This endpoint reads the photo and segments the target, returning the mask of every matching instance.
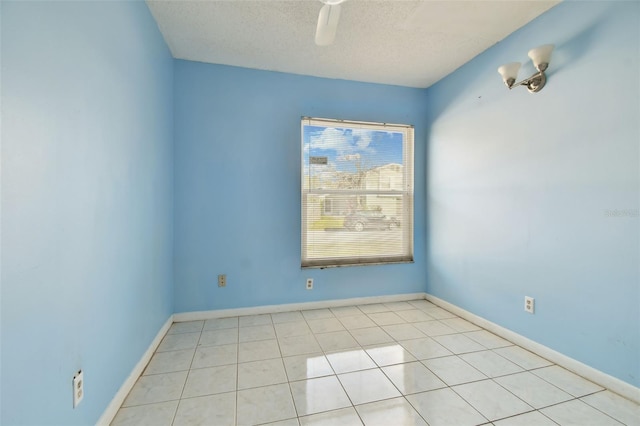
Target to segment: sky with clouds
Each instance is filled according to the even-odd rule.
[[[309,157],[327,157],[328,162],[327,166],[317,166],[324,168],[341,171],[355,172],[357,162],[366,169],[392,163],[402,164],[403,134],[399,132],[392,132],[376,130],[353,128],[328,127],[303,125],[303,143],[305,170],[309,167]]]

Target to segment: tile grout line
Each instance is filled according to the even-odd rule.
[[[383,367],[399,365],[409,363],[410,361],[397,362],[389,365],[381,365],[373,359],[375,367],[351,371],[342,374],[370,370],[380,370],[387,381],[391,382],[392,386],[399,392],[400,396],[396,396],[367,402],[359,405],[365,405],[371,403],[375,403],[402,397],[421,419],[426,420],[414,405],[409,401],[408,396],[443,389],[449,389],[490,423],[494,421],[499,421],[514,417],[536,412],[555,423],[555,421],[544,414],[541,410],[578,400],[586,406],[618,422],[625,424],[620,420],[583,400],[583,398],[602,393],[607,390],[585,378],[541,357],[545,362],[549,362],[550,365],[537,366],[533,368],[528,368],[498,352],[497,350],[510,347],[519,348],[527,352],[528,350],[505,339],[511,345],[505,346],[489,347],[491,344],[486,345],[464,334],[469,333],[484,331],[493,335],[491,332],[483,328],[476,330],[462,330],[449,326],[455,331],[444,335],[462,335],[485,349],[466,352],[454,353],[436,357],[421,359],[403,346],[401,342],[424,339],[429,339],[434,342],[439,344],[449,351],[451,350],[433,338],[439,336],[431,336],[414,326],[415,322],[408,321],[391,308],[384,304],[380,304],[389,310],[385,311],[376,311],[369,314],[361,310],[359,306],[354,305],[364,316],[375,324],[375,328],[380,330],[389,336],[392,340],[389,344],[399,346],[416,358],[414,361],[419,363],[423,366],[437,378],[442,381],[445,387],[433,389],[429,391],[417,392],[405,395],[400,390],[383,369]],[[482,379],[451,385],[447,384],[442,378],[428,367],[424,362],[433,359],[438,359],[448,357],[455,357],[467,365],[472,369],[486,376],[483,372],[479,370],[464,359],[462,355],[485,352],[494,354],[505,361],[514,364],[523,371],[514,372],[492,376],[488,376]],[[453,388],[457,386],[489,380],[494,383],[530,408],[532,410],[493,420],[490,420]],[[357,340],[353,334],[353,330],[346,327],[335,313],[329,308],[322,308],[327,310],[331,313],[331,317],[321,318],[312,318],[308,319],[303,313],[305,311],[293,311],[300,312],[302,319],[309,330],[311,335],[318,346],[323,357],[328,361],[327,354],[330,352],[350,350],[363,350],[371,360],[372,358],[366,351],[365,347]],[[518,375],[525,373],[529,373],[562,392],[570,396],[570,399],[543,406],[539,408],[534,407],[497,381],[499,378]],[[315,319],[322,320],[335,319],[343,327],[343,331],[355,341],[358,346],[353,348],[336,349],[329,351],[323,348],[319,343],[317,335],[333,332],[329,331],[317,333],[309,326],[309,321]],[[537,375],[534,371],[555,367],[571,372],[579,378],[597,386],[600,389],[578,396],[574,395],[543,377]],[[403,323],[386,325],[411,325],[426,336],[409,339],[400,340],[390,335],[384,330],[385,325],[381,325],[372,319],[369,315],[379,313],[393,313],[402,319]],[[268,314],[278,349],[279,359],[283,369],[286,381],[293,404],[297,422],[301,420],[293,395],[291,384],[297,382],[298,380],[292,382],[288,371],[284,362],[285,357],[282,350],[280,339],[278,336],[272,314]],[[193,366],[200,342],[203,337],[205,323],[204,319],[198,337],[181,390],[180,395],[177,400],[178,403],[173,413],[171,424],[175,423],[181,402],[187,398],[183,398],[187,383],[192,370],[196,370]],[[238,424],[239,367],[240,349],[240,317],[234,317],[238,320],[238,325],[236,329],[236,352],[235,356],[236,378],[235,394],[236,400],[234,414],[235,424]],[[298,381],[310,380],[323,377],[336,377],[343,391],[361,422],[365,423],[351,397],[347,392],[338,374],[331,363],[328,362],[333,374],[328,376],[322,376],[311,378],[302,379]],[[455,317],[437,318],[433,320],[448,326],[444,321],[451,319],[454,320],[460,318],[465,321],[463,317],[453,316]],[[139,377],[174,373],[170,372],[149,374],[144,374],[148,367],[147,365]],[[120,409],[133,407],[150,405],[166,401],[160,401],[136,405],[128,407],[120,407]],[[180,351],[185,349],[176,348],[170,351],[154,352],[153,357],[159,353],[163,353]],[[340,410],[341,408],[336,409],[321,411],[317,413],[309,414],[309,416],[319,414]],[[420,307],[412,305],[417,310],[423,312],[429,315],[424,306]],[[269,386],[271,385],[262,385],[250,389],[256,389]],[[182,334],[191,333],[191,331],[187,331],[180,333],[172,333],[175,334]],[[449,312],[442,308],[437,308],[445,312]],[[219,346],[224,344],[215,344],[210,346]],[[447,315],[442,312],[437,315]],[[283,323],[290,322],[296,321],[284,321]],[[257,341],[262,341],[266,339],[260,339]],[[179,370],[178,372],[186,370]]]
[[[284,357],[280,343],[279,339],[278,339],[274,321],[271,313],[270,315],[271,323],[273,329],[276,342],[278,346],[278,350],[280,354],[280,359],[287,382],[286,384],[289,391],[290,397],[291,395],[291,400],[298,423],[299,425],[299,415],[291,387],[288,373],[286,367],[284,363]],[[274,423],[272,422],[266,422],[263,424]],[[281,421],[287,420],[286,418]],[[280,421],[279,419],[274,422]]]
[[[501,418],[494,419],[490,419],[486,416],[484,414],[462,395],[456,391],[453,387],[448,387],[452,391],[472,407],[489,422],[492,423],[495,421],[503,420],[503,419],[520,415],[532,412],[537,411],[537,409],[533,407],[525,401],[519,398],[519,397],[503,387],[498,383],[493,380],[490,376],[487,380],[489,380],[505,390],[506,391],[511,394],[517,399],[522,402],[532,410],[519,413],[514,414],[514,415]],[[460,384],[455,386],[461,386]]]
[[[626,425],[626,423],[625,423],[620,420],[613,417],[607,413],[594,406],[590,404],[586,401],[583,401],[582,398],[583,398],[603,392],[609,390],[605,388],[598,391],[593,392],[589,394],[584,395],[580,397],[576,397],[575,399],[580,401],[585,404],[594,409],[611,418],[616,421],[622,423],[620,424]]]
[[[184,393],[188,380],[195,355],[197,351],[199,341],[202,337],[202,330],[204,326],[204,320],[202,326],[200,330],[200,335],[196,343],[189,367],[186,374],[185,381],[182,387],[178,401],[171,423],[172,426],[175,423],[176,417],[182,401],[182,397]]]
[[[408,399],[407,396],[412,394],[409,394],[405,395],[396,385],[387,374],[382,367],[379,367],[379,368],[384,376],[388,379],[400,394],[401,398],[403,399],[413,408],[420,418],[424,420],[427,425],[428,425],[428,423],[426,419],[420,413],[411,403]],[[419,364],[424,365],[419,361],[416,357],[416,362],[421,363]],[[425,367],[429,371],[427,367],[425,365]],[[446,385],[446,383],[442,382]]]
[[[338,375],[328,358],[326,350],[320,344],[316,336],[316,332],[315,334],[309,325],[307,318],[302,314],[303,317],[309,328],[314,339],[318,345],[324,357],[327,361],[330,367],[334,374],[333,375],[351,404],[351,408],[353,408],[363,425],[364,423],[360,417],[360,416],[355,407],[351,398],[344,387],[344,386],[340,380]],[[333,312],[329,309],[334,318],[337,318]],[[313,413],[308,415],[313,415],[323,413],[319,412],[317,413]],[[300,417],[298,417],[298,423],[300,423]],[[323,411],[328,412],[333,410]],[[338,322],[342,323],[338,319]],[[317,334],[322,334],[321,332]],[[337,410],[342,408],[338,408]],[[326,376],[329,377],[331,376]],[[345,408],[347,407],[342,407]]]

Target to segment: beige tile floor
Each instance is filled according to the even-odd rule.
[[[114,419],[112,425],[341,425],[497,425],[640,425],[640,406],[629,401],[424,300],[377,304],[174,323]]]

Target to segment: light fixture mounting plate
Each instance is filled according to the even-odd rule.
[[[546,83],[546,76],[544,72],[539,72],[538,74],[530,78],[526,84],[527,89],[531,93],[536,93],[540,91],[544,87]]]

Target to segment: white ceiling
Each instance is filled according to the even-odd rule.
[[[203,0],[146,0],[174,57],[180,59],[315,76],[423,88],[428,87],[558,3],[559,1],[480,0],[470,1],[394,0],[349,0],[343,3],[335,41],[331,46],[319,47],[313,43],[318,14],[323,4],[318,0]],[[522,46],[526,49],[536,46]]]

